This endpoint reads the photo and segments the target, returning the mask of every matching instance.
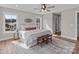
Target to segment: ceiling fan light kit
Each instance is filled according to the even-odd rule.
[[[52,10],[48,10],[55,7],[56,6],[49,6],[48,8],[46,4],[41,4],[41,7],[37,10],[41,10],[39,11],[44,13],[49,12]],[[36,7],[36,9],[37,9],[37,8]]]

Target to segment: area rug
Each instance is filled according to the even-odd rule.
[[[19,54],[72,54],[73,50],[73,49],[75,45],[74,43],[62,40],[57,39],[55,42],[54,40],[52,45],[51,43],[43,45],[42,47],[38,46],[38,45],[30,48],[26,47],[23,43],[19,42],[21,43],[14,42],[16,43],[13,42],[13,43],[15,46],[13,47],[16,47],[16,53]]]
[[[29,48],[28,46],[25,46],[27,45],[20,41],[12,41],[12,43],[21,47],[26,49],[30,49]]]

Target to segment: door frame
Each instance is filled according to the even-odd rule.
[[[78,32],[77,28],[78,24],[77,26],[77,13],[79,13],[79,11],[75,11],[75,37],[78,41],[78,37],[77,33],[78,35],[77,30]]]
[[[60,27],[59,25],[60,28],[60,32],[56,33],[54,33],[54,31],[53,32],[54,35],[61,35],[61,13],[52,13],[52,15],[53,16],[51,17],[55,17],[53,15],[60,15]],[[52,23],[53,23],[53,22],[54,20],[55,19],[53,18],[52,19]],[[54,30],[54,28],[53,26],[52,27],[53,31]],[[51,24],[53,25],[54,25],[54,24]]]

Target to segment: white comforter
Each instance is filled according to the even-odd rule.
[[[27,45],[26,46],[30,47],[36,44],[37,42],[37,37],[39,37],[43,35],[50,34],[52,33],[48,30],[33,30],[31,31],[19,31],[20,35],[20,38],[23,43]]]

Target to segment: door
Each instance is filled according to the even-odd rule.
[[[79,41],[79,13],[77,13],[77,38]]]
[[[59,14],[53,14],[53,34],[57,35],[61,35],[61,27],[60,29],[61,25],[61,15]]]

